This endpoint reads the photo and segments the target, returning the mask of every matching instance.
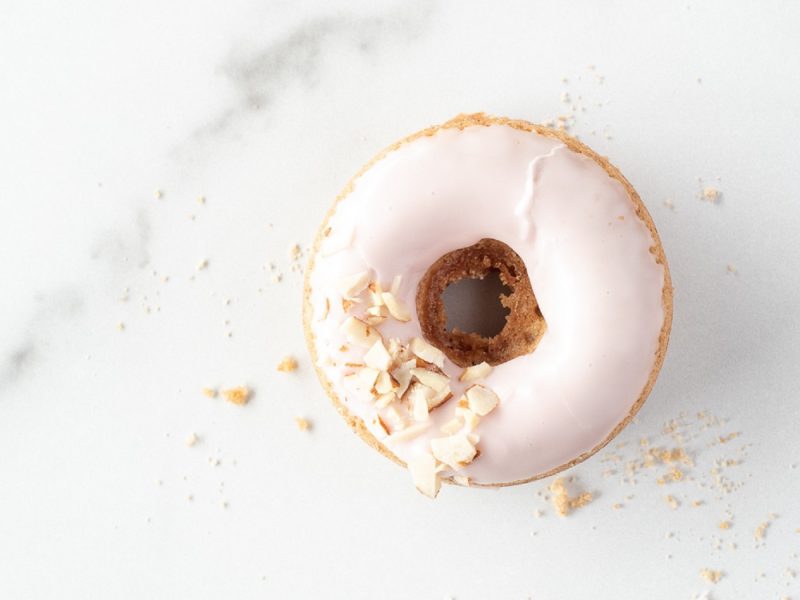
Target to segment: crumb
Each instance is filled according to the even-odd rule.
[[[188,495],[187,498],[188,501],[191,502],[194,500],[194,496],[192,495]]]
[[[203,197],[202,195],[197,198],[197,202],[200,204],[204,204],[206,203],[206,199],[204,195]]]
[[[205,387],[206,388],[202,388],[202,391],[203,395],[209,398],[214,398],[216,397],[218,392],[215,388]]]
[[[663,201],[663,205],[670,210],[673,211],[675,210],[675,206],[672,200],[668,198]]]
[[[717,203],[721,197],[721,193],[716,187],[707,186],[703,188],[701,195],[701,199],[708,202],[713,203]]]
[[[701,500],[694,500],[691,502],[691,506],[694,507],[698,507],[703,505],[703,501]]]
[[[700,572],[701,577],[707,581],[711,583],[715,584],[720,581],[723,575],[722,571],[716,570],[706,569],[702,569]]]
[[[199,271],[206,269],[208,267],[209,263],[208,259],[202,259],[196,266],[196,270]]]
[[[728,263],[726,267],[727,272],[731,274],[735,274],[738,272],[736,267],[732,264]]]
[[[157,199],[161,199],[163,196],[163,191],[160,189],[155,189],[154,192],[154,197]]]
[[[677,509],[680,505],[679,501],[674,496],[670,495],[669,495],[665,497],[665,499],[668,504],[673,510]]]
[[[571,510],[583,507],[592,501],[592,494],[588,492],[581,492],[577,497],[570,497],[563,478],[558,478],[548,487],[553,494],[552,499],[553,505],[560,516],[565,516],[569,514]]]
[[[286,355],[278,364],[277,367],[277,371],[282,372],[291,372],[296,370],[298,366],[297,360],[291,356]]]
[[[125,325],[123,322],[119,322],[116,327],[118,331],[123,332],[125,329]]]
[[[199,439],[195,432],[191,432],[187,437],[185,441],[185,442],[188,447],[192,447],[193,446],[197,443]]]
[[[625,506],[621,503],[616,503],[611,507],[615,510],[619,510],[623,508]]]
[[[302,250],[298,244],[293,244],[288,251],[290,260],[298,260],[302,255]]]
[[[729,521],[721,521],[718,526],[719,526],[719,529],[723,530],[727,530],[731,528],[731,522]]]
[[[241,386],[221,391],[225,399],[226,400],[234,404],[241,405],[247,404],[250,398],[251,394],[250,390],[247,387]]]
[[[309,421],[302,417],[295,417],[295,423],[299,431],[308,431],[311,425],[310,425]]]
[[[767,530],[770,524],[768,521],[764,521],[756,529],[754,533],[754,539],[757,541],[763,540],[765,538]]]

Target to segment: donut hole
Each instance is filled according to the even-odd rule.
[[[502,305],[502,297],[510,294],[512,290],[502,282],[499,269],[492,268],[484,277],[462,279],[448,285],[442,295],[446,317],[446,332],[461,331],[467,333],[473,333],[485,338],[491,338],[497,336],[505,326],[510,309]]]
[[[483,239],[471,246],[454,250],[442,256],[430,266],[418,285],[416,299],[417,312],[423,336],[457,365],[464,367],[484,362],[497,365],[534,350],[546,330],[546,323],[539,308],[524,263],[511,247],[500,241],[492,239]]]

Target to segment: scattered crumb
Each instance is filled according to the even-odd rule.
[[[297,360],[294,357],[286,355],[278,364],[277,367],[277,371],[282,372],[291,372],[296,370],[298,366]]]
[[[765,538],[767,530],[770,525],[770,521],[765,521],[760,524],[756,529],[754,533],[754,539],[757,541],[763,540]]]
[[[200,204],[204,204],[206,203],[206,199],[204,195],[203,197],[202,195],[197,198],[197,202]]]
[[[155,189],[154,192],[154,197],[157,199],[161,199],[163,196],[163,191],[160,189]]]
[[[125,330],[125,325],[123,322],[119,322],[116,327],[118,331],[122,332],[123,331]]]
[[[721,192],[717,188],[709,186],[703,188],[701,195],[701,199],[708,202],[712,203],[716,203],[720,200],[721,196]]]
[[[250,398],[251,394],[250,390],[247,387],[241,386],[221,391],[225,399],[226,400],[234,404],[241,405],[247,404]]]
[[[677,498],[671,495],[666,495],[665,499],[668,504],[673,510],[677,509],[680,505],[680,503]]]
[[[718,526],[719,526],[719,529],[723,530],[727,530],[731,528],[731,524],[732,525],[730,521],[721,521]]]
[[[663,205],[670,210],[674,211],[675,209],[674,202],[670,199],[668,198],[663,201]]]
[[[214,388],[206,387],[202,389],[202,391],[203,395],[209,398],[214,398],[216,397],[218,393],[216,389]]]
[[[703,501],[701,500],[694,500],[691,502],[691,506],[694,507],[699,507],[703,505]]]
[[[707,581],[711,583],[715,584],[720,581],[723,575],[722,571],[716,570],[706,569],[702,569],[700,572],[701,577]]]
[[[583,507],[592,501],[592,494],[588,492],[582,492],[577,496],[570,498],[564,478],[558,478],[548,487],[553,494],[551,501],[557,512],[561,516],[566,516],[573,510]]]
[[[295,417],[295,423],[299,431],[307,431],[310,429],[311,425],[309,421],[302,417]]]
[[[196,270],[199,271],[206,269],[208,267],[209,263],[208,259],[204,259],[199,262],[198,262],[196,266]]]
[[[728,263],[726,267],[727,272],[731,274],[735,274],[738,272],[736,267],[732,264]]]
[[[188,495],[187,498],[188,501],[191,502],[194,500],[194,496],[192,495]]]
[[[290,247],[288,252],[290,260],[297,260],[302,256],[302,252],[301,247],[297,244],[295,244]]]
[[[189,447],[193,447],[197,443],[199,439],[195,432],[191,432],[187,437],[185,441],[186,445]]]
[[[623,508],[625,506],[621,503],[616,503],[611,507],[615,510],[619,510]]]

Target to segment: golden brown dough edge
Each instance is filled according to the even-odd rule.
[[[429,137],[444,129],[464,129],[468,127],[501,125],[558,139],[570,149],[594,160],[612,177],[624,186],[634,206],[635,213],[650,231],[655,244],[650,250],[657,262],[663,266],[664,276],[662,295],[664,314],[655,361],[647,382],[628,414],[601,443],[574,459],[547,472],[511,482],[487,484],[471,483],[470,487],[503,487],[526,483],[552,476],[585,460],[607,445],[635,416],[641,408],[655,383],[666,355],[673,315],[673,291],[668,264],[658,233],[651,217],[635,189],[615,166],[581,142],[562,132],[525,121],[475,113],[459,115],[443,124],[429,127],[400,140],[384,149],[362,167],[356,175],[350,179],[327,212],[315,238],[305,273],[303,295],[303,324],[305,337],[314,368],[323,387],[339,413],[353,430],[371,447],[398,464],[405,467],[404,463],[379,441],[367,428],[361,419],[350,414],[346,407],[335,394],[332,384],[317,365],[318,358],[310,324],[313,310],[310,300],[310,277],[320,245],[325,236],[325,231],[338,203],[352,191],[355,181],[381,159],[404,144],[425,136]],[[455,483],[448,478],[447,483]]]

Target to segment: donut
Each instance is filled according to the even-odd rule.
[[[550,476],[583,461],[613,439],[642,406],[656,380],[666,352],[672,318],[672,288],[667,261],[653,221],[632,185],[604,158],[563,132],[523,121],[477,114],[463,115],[400,140],[377,155],[346,185],[325,217],[314,243],[305,277],[303,313],[305,337],[321,384],[344,419],[368,444],[409,471],[418,491],[435,498],[442,482],[480,487],[518,484]],[[448,327],[444,291],[462,279],[482,279],[493,273],[504,286],[499,301],[507,315],[501,331],[492,337]]]

